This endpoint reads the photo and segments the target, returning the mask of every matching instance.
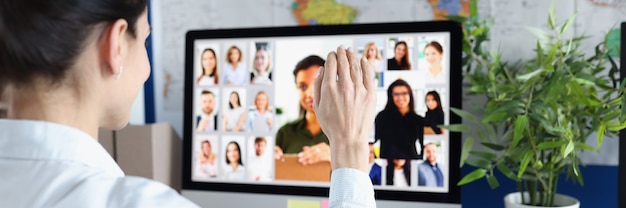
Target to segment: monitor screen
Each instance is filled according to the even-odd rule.
[[[241,29],[190,31],[186,36],[183,189],[327,196],[331,172],[329,143],[316,118],[313,108],[313,83],[329,52],[341,45],[352,49],[361,57],[366,57],[376,73],[375,80],[377,95],[376,119],[370,135],[369,174],[378,199],[459,203],[460,191],[456,184],[459,178],[460,135],[444,130],[439,126],[459,122],[458,118],[450,113],[450,107],[461,108],[461,29],[457,24],[450,22],[402,23]]]

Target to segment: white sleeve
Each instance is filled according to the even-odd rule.
[[[329,203],[329,207],[334,208],[372,208],[376,207],[373,185],[368,175],[358,170],[349,168],[340,168],[333,171],[331,175],[331,181]]]

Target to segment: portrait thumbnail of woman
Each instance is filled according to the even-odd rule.
[[[242,152],[239,143],[235,141],[230,141],[226,147],[225,155],[226,167],[223,173],[223,179],[245,180],[245,175],[246,171],[244,165],[242,161]]]
[[[422,149],[423,143],[425,121],[423,117],[419,116],[415,111],[415,102],[410,85],[402,79],[398,79],[391,84],[387,91],[387,95],[388,99],[385,108],[376,116],[375,123],[375,141],[380,140],[380,157],[390,159],[421,159],[421,154],[418,154],[416,143],[419,142],[420,149]]]
[[[443,84],[447,82],[447,77],[444,68],[442,64],[442,60],[444,53],[443,47],[439,42],[435,41],[431,41],[426,44],[424,48],[424,54],[428,68],[420,68],[422,79],[428,84]]]
[[[370,42],[365,45],[362,56],[366,58],[367,59],[370,66],[374,67],[374,70],[376,73],[384,71],[383,66],[383,59],[379,48],[376,44],[375,42]]]
[[[386,184],[398,187],[409,187],[411,184],[410,175],[411,177],[411,169],[410,160],[406,159],[388,159],[386,173]]]
[[[251,132],[260,133],[268,133],[272,131],[273,127],[273,114],[270,109],[270,105],[269,98],[268,94],[264,91],[259,91],[256,95],[254,99],[254,109],[248,112],[248,127]]]
[[[317,55],[311,55],[306,57],[297,63],[293,72],[295,79],[295,86],[298,90],[300,110],[299,117],[295,120],[284,125],[277,131],[276,138],[275,155],[277,160],[282,154],[303,153],[300,159],[301,163],[306,164],[313,164],[325,161],[330,162],[330,152],[329,141],[327,136],[323,133],[313,107],[313,98],[314,82],[318,74],[320,67],[324,65],[325,60]]]
[[[272,62],[269,51],[264,47],[258,47],[255,53],[251,75],[251,84],[255,84],[270,85],[272,84],[271,76],[272,70]]]
[[[441,99],[439,94],[435,91],[430,91],[426,93],[425,101],[427,109],[425,116],[426,125],[430,126],[435,134],[442,134],[442,129],[436,126],[444,124],[444,113],[443,109],[441,105]]]
[[[217,157],[213,151],[213,147],[210,141],[208,139],[202,141],[200,147],[200,152],[198,156],[198,165],[196,171],[196,176],[203,178],[216,178],[218,175],[218,166],[216,162]]]
[[[241,49],[233,44],[228,50],[226,57],[226,63],[224,66],[224,83],[229,86],[243,86],[247,82],[247,78],[246,65],[243,61],[243,54]]]
[[[409,49],[408,43],[404,41],[400,41],[395,44],[394,49],[394,57],[388,59],[387,66],[388,70],[410,70],[411,68]]]
[[[201,54],[201,73],[196,80],[197,84],[201,86],[210,86],[219,84],[219,79],[216,54],[214,50],[210,48],[206,48]]]
[[[222,130],[229,132],[240,132],[245,130],[245,126],[246,112],[244,108],[241,104],[241,97],[238,92],[233,90],[231,91],[229,96],[228,105],[224,106]]]

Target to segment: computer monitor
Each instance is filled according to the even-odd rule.
[[[378,200],[460,203],[460,188],[456,185],[460,176],[459,160],[461,149],[461,135],[441,129],[440,125],[460,122],[460,118],[451,113],[450,107],[461,108],[462,92],[462,34],[460,25],[451,21],[398,23],[233,29],[189,31],[186,36],[185,59],[183,189],[190,190],[324,197],[328,195],[331,168],[327,138],[319,127],[312,106],[312,82],[328,54],[340,45],[351,48],[361,56],[366,56],[376,71],[375,81],[377,89],[377,117],[370,136],[370,175]]]

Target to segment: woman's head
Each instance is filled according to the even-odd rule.
[[[300,104],[301,108],[300,111],[300,115],[303,116],[305,112],[314,113],[313,106],[313,94],[314,82],[317,77],[320,66],[322,66],[325,64],[325,60],[320,57],[315,55],[311,55],[298,62],[293,72],[295,79],[297,88],[299,92]]]
[[[235,107],[239,107],[241,106],[240,99],[238,92],[234,91],[230,93],[229,103],[230,109],[234,109]]]
[[[257,110],[261,110],[261,109],[265,110],[269,110],[269,101],[267,93],[264,91],[259,91],[255,97],[255,105]]]
[[[235,163],[235,162],[240,165],[243,165],[241,157],[241,151],[240,147],[238,143],[234,141],[228,143],[226,153],[226,163],[228,164]]]
[[[147,19],[147,0],[120,0],[100,1],[94,0],[76,1],[60,0],[56,1],[40,0],[25,1],[19,0],[5,0],[0,2],[0,54],[0,92],[8,88],[7,95],[12,97],[15,102],[39,102],[38,97],[44,94],[57,98],[62,95],[75,100],[76,105],[90,110],[98,120],[97,126],[107,128],[120,128],[127,124],[130,113],[130,108],[138,92],[149,75],[150,71],[145,42],[150,30]],[[25,93],[30,97],[22,97]]]
[[[208,140],[204,140],[203,142],[202,140],[201,146],[202,154],[206,156],[210,155],[212,150],[211,149],[211,144]]]
[[[407,82],[401,79],[398,79],[391,84],[387,90],[388,100],[386,105],[385,110],[407,110],[410,112],[414,112],[414,100],[411,87]]]
[[[270,71],[271,69],[271,62],[269,53],[266,49],[262,48],[258,48],[255,54],[254,61],[254,71],[258,73],[261,72],[266,73]]]
[[[400,41],[396,43],[394,49],[395,58],[398,59],[406,59],[406,58],[408,55],[408,46],[406,42],[404,41]]]
[[[203,51],[201,56],[202,64],[202,76],[209,76],[214,77],[215,81],[216,85],[217,83],[217,79],[218,75],[217,64],[216,54],[214,50],[210,48],[208,48]]]
[[[439,94],[435,91],[429,91],[426,95],[425,102],[428,109],[428,111],[443,111],[441,104],[441,99]]]
[[[425,46],[424,51],[426,58],[427,62],[432,65],[433,64],[440,64],[443,53],[443,49],[441,45],[437,42],[436,41],[432,41]]]
[[[363,57],[365,57],[369,60],[378,60],[382,59],[379,48],[378,47],[374,42],[369,42],[371,43],[366,44],[363,53]]]
[[[239,62],[241,62],[243,58],[242,51],[238,47],[233,45],[228,50],[226,60],[229,63],[233,64]]]

